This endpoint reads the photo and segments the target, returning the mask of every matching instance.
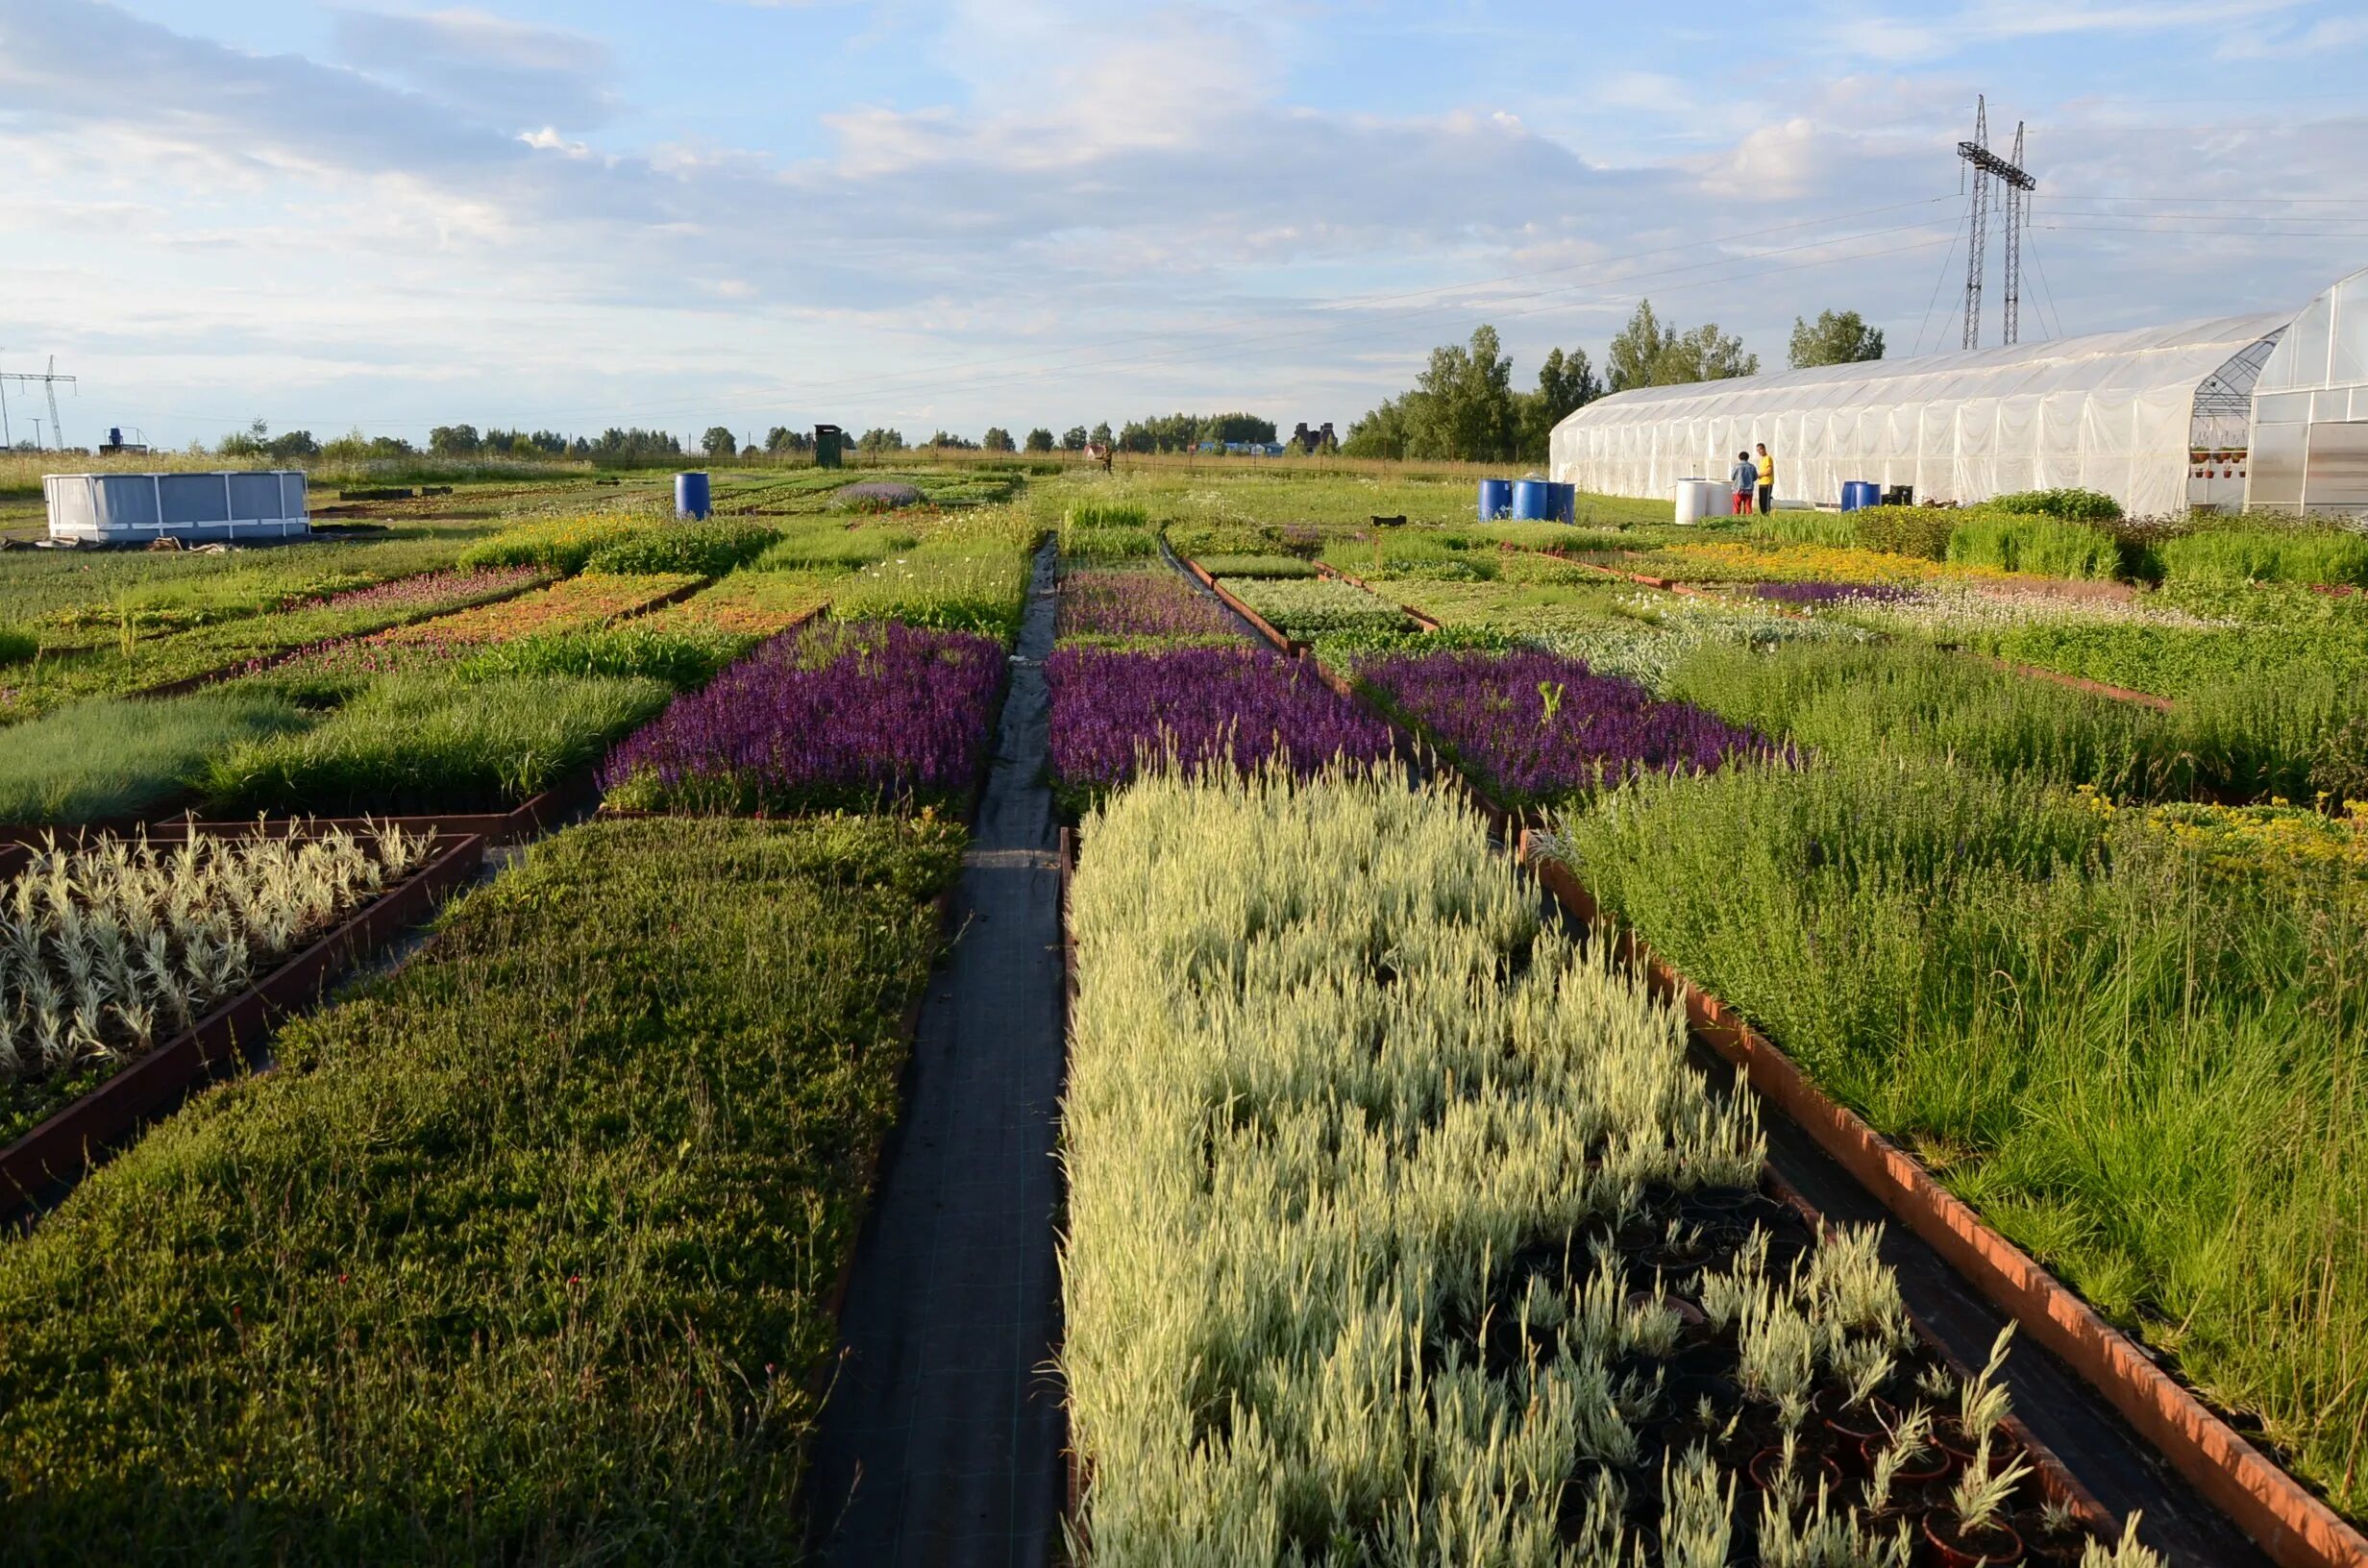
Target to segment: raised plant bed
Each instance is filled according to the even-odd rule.
[[[105,1151],[177,1105],[189,1091],[227,1069],[262,1036],[275,1018],[309,1002],[343,970],[425,917],[441,896],[474,877],[482,864],[484,840],[465,835],[449,844],[412,875],[356,911],[251,987],[195,1021],[187,1031],[158,1045],[0,1150],[0,1215],[6,1215],[77,1179]]]
[[[1818,1090],[1789,1058],[1729,1007],[1664,962],[1637,933],[1620,927],[1616,938],[1618,957],[1642,972],[1654,993],[1679,1000],[1695,1034],[1982,1294],[2090,1384],[2209,1502],[2235,1521],[2282,1568],[2368,1568],[2368,1539],[2278,1466],[2060,1282],[1935,1180],[1919,1161]],[[1529,831],[1522,832],[1517,853],[1574,919],[1591,924],[1604,911],[1565,862],[1542,851]]]
[[[1338,570],[1319,560],[1315,564],[1319,575],[1341,581],[1382,600],[1417,625],[1423,632],[1436,632],[1442,629],[1442,623],[1418,609],[1388,598],[1370,584],[1358,576]]]
[[[1307,651],[1307,646],[1289,637],[1228,590],[1195,560],[1185,556],[1182,563],[1190,574],[1279,651],[1293,657]]]

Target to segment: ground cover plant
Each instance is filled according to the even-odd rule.
[[[1362,577],[1443,580],[1483,580],[1495,577],[1503,552],[1492,539],[1473,540],[1455,530],[1402,528],[1374,528],[1363,539],[1336,539],[1328,541],[1319,558],[1336,570]]]
[[[197,838],[164,846],[137,838],[108,837],[83,846],[45,845],[0,890],[0,1144],[12,1140],[262,976],[343,915],[412,873],[432,852],[432,837],[388,825],[357,835],[334,829],[313,840]]]
[[[1193,557],[1197,564],[1215,577],[1283,578],[1310,578],[1320,576],[1312,563],[1296,556],[1264,553],[1204,555]]]
[[[1246,772],[1274,758],[1302,777],[1338,758],[1368,762],[1392,754],[1390,727],[1331,689],[1303,662],[1277,657],[1270,649],[1237,646],[1139,650],[1059,646],[1047,661],[1051,779],[1057,802],[1073,815],[1163,758],[1195,770],[1215,766]]]
[[[1427,654],[1389,655],[1358,662],[1356,677],[1387,709],[1441,746],[1509,809],[1566,800],[1643,773],[1688,773],[1716,770],[1733,757],[1776,755],[1781,749],[1760,732],[1727,723],[1690,704],[1659,700],[1635,681],[1595,674],[1581,661],[1537,650],[1500,654],[1450,651]]]
[[[11,729],[0,748],[0,822],[70,824],[134,817],[170,806],[203,777],[210,760],[241,745],[302,731],[313,719],[280,692],[233,683],[176,698],[152,700],[106,698],[80,702]]]
[[[1223,586],[1287,636],[1298,638],[1369,628],[1399,628],[1408,625],[1402,610],[1364,590],[1335,579],[1300,580],[1259,578],[1224,580]]]
[[[2257,1413],[2286,1461],[2355,1517],[2368,1505],[2368,1390],[2358,1372],[2368,1349],[2368,990],[2359,983],[2368,939],[2354,864],[2341,856],[2243,858],[2187,838],[2200,807],[2114,808],[2103,796],[1930,759],[1839,755],[1792,773],[1748,766],[1696,778],[1645,778],[1561,821],[1557,843],[1583,881],[1680,969],[1739,1008],[1834,1094],[1921,1153],[1938,1177],[2225,1408]]]
[[[792,628],[826,605],[829,588],[820,576],[788,570],[741,570],[683,600],[650,612],[639,620],[652,626],[668,629],[709,628],[767,638]]]
[[[384,535],[361,540],[325,538],[213,555],[190,551],[55,550],[10,552],[0,577],[0,623],[35,627],[65,644],[74,629],[95,629],[111,637],[127,622],[141,632],[178,629],[283,608],[298,602],[452,567],[482,525],[419,525],[396,527]]]
[[[0,1483],[8,1555],[46,1562],[499,1561],[777,1562],[801,1538],[800,1449],[817,1409],[809,1370],[832,1345],[829,1295],[851,1247],[903,1063],[900,1018],[937,946],[935,894],[954,876],[962,834],[945,821],[837,819],[802,822],[595,822],[538,845],[521,866],[457,902],[432,947],[353,1000],[279,1032],[276,1072],[210,1092],[93,1175],[34,1232],[0,1250]]]
[[[658,679],[551,674],[492,674],[477,679],[449,664],[380,674],[308,730],[239,744],[209,758],[196,781],[210,815],[237,816],[264,813],[346,817],[372,814],[432,815],[507,810],[592,767],[612,742],[661,711],[671,692]]]
[[[706,814],[788,813],[843,807],[955,804],[980,775],[1006,668],[1000,645],[976,633],[929,630],[890,623],[828,623],[775,639],[700,691],[675,698],[662,717],[617,747],[601,771],[606,800],[617,808]]]
[[[930,528],[912,551],[876,562],[833,583],[830,614],[844,622],[892,620],[941,630],[978,632],[1008,643],[1016,638],[1032,573],[1031,556],[1040,532],[1024,514],[1008,508],[967,512]]]
[[[765,572],[787,571],[845,572],[875,564],[912,550],[921,542],[918,533],[885,525],[849,527],[835,520],[826,526],[785,529],[753,564]]]
[[[555,675],[654,678],[681,691],[704,685],[715,674],[747,652],[759,640],[753,634],[691,624],[654,625],[642,619],[617,625],[582,630],[541,633],[487,646],[464,657],[456,672],[460,679],[475,680],[522,675]]]
[[[1750,1100],[1715,1098],[1688,1064],[1685,1020],[1591,945],[1540,924],[1534,892],[1456,797],[1376,774],[1293,781],[1274,772],[1248,778],[1149,776],[1087,819],[1071,901],[1077,981],[1062,1126],[1068,1194],[1062,1365],[1085,1487],[1071,1549],[1097,1562],[1616,1562],[1907,1565],[1919,1522],[1973,1536],[2009,1523],[2050,1550],[2081,1544],[2036,1507],[2000,1428],[2006,1402],[1993,1371],[1961,1386],[1916,1345],[1871,1229],[1824,1242],[1756,1190],[1763,1152]],[[1976,1453],[1977,1482],[1953,1494],[1911,1491],[1947,1440]],[[1838,1482],[1837,1449],[1876,1473],[1872,1509]]]
[[[647,510],[604,512],[586,515],[535,519],[518,523],[469,547],[459,558],[463,567],[531,566],[569,576],[583,571],[594,554],[668,527],[659,514]]]
[[[1220,603],[1165,567],[1151,571],[1064,571],[1057,585],[1056,636],[1062,643],[1085,640],[1126,643],[1197,641],[1238,642],[1245,635],[1239,622]]]
[[[416,644],[451,647],[496,642],[533,634],[592,628],[635,613],[697,584],[698,576],[684,574],[615,576],[589,573],[534,592],[430,621],[408,624],[379,635],[378,641],[393,645]]]
[[[152,634],[131,630],[110,643],[45,655],[36,664],[0,676],[0,720],[30,717],[91,696],[124,695],[266,661],[309,645],[373,633],[389,627],[419,623],[512,595],[541,579],[543,574],[530,567],[428,573],[291,600],[282,607]]]
[[[1628,562],[1630,569],[1648,575],[1699,582],[1820,579],[1892,582],[2005,580],[2010,576],[1998,568],[1858,547],[1835,547],[1812,544],[1769,546],[1736,540],[1704,540],[1674,543]]]

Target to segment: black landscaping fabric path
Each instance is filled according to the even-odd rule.
[[[1058,1346],[1055,1121],[1065,1053],[1055,821],[1045,771],[1048,703],[1041,663],[1053,643],[1052,545],[1040,551],[993,763],[954,900],[955,941],[932,979],[921,1013],[900,1124],[889,1146],[874,1209],[858,1242],[843,1311],[836,1377],[822,1412],[810,1475],[810,1519],[824,1561],[856,1567],[1042,1568],[1052,1556],[1064,1487],[1062,1394],[1048,1365]]]

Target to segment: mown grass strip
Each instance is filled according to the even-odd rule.
[[[278,1072],[210,1093],[94,1176],[32,1235],[0,1249],[0,1541],[14,1561],[779,1561],[797,1539],[799,1449],[816,1409],[804,1377],[833,1338],[826,1301],[852,1237],[876,1149],[896,1106],[901,1017],[938,941],[932,897],[954,874],[962,835],[948,823],[839,818],[792,823],[592,823],[538,845],[525,865],[456,905],[434,946],[396,976],[280,1035]]]

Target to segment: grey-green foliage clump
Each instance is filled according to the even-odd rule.
[[[1674,1334],[1667,1311],[1630,1301],[1613,1270],[1560,1288],[1534,1275],[1515,1309],[1555,1346],[1507,1374],[1483,1366],[1475,1325],[1516,1284],[1509,1261],[1544,1241],[1587,1256],[1589,1235],[1634,1208],[1646,1185],[1750,1184],[1763,1155],[1751,1107],[1712,1097],[1686,1063],[1683,1018],[1538,919],[1533,894],[1460,801],[1382,776],[1346,775],[1295,789],[1280,778],[1144,781],[1090,817],[1072,903],[1079,969],[1063,1151],[1071,1181],[1065,1355],[1075,1442],[1094,1467],[1084,1521],[1098,1561],[1285,1561],[1295,1545],[1344,1561],[1560,1561],[1556,1503],[1576,1458],[1631,1461],[1637,1439],[1621,1410],[1640,1395],[1609,1363]],[[1609,1488],[1591,1481],[1591,1530],[1616,1543],[1624,1529]],[[1684,1507],[1697,1534],[1705,1485],[1690,1470]]]

